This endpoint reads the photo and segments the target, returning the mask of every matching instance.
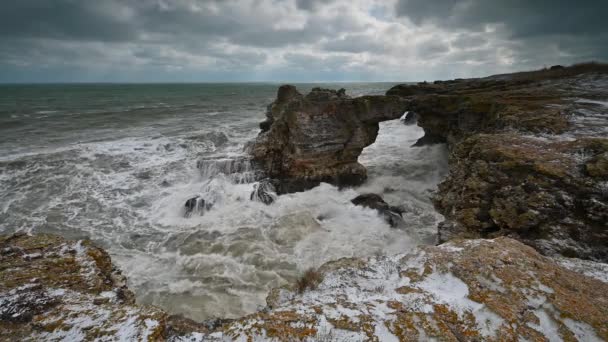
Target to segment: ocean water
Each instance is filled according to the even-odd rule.
[[[153,304],[197,320],[215,317],[237,317],[263,308],[268,290],[294,280],[307,269],[341,257],[357,257],[404,252],[419,244],[433,243],[440,215],[434,211],[428,197],[446,173],[447,153],[444,146],[410,147],[423,133],[418,126],[405,126],[397,120],[382,123],[377,141],[363,151],[360,162],[368,168],[369,180],[360,187],[342,190],[325,183],[309,191],[281,196],[272,206],[250,201],[249,196],[255,184],[246,165],[231,162],[243,158],[243,145],[256,137],[267,106],[274,98],[279,84],[169,84],[135,85],[88,84],[81,85],[0,85],[0,234],[18,231],[55,233],[71,238],[89,238],[107,250],[129,279],[129,285],[141,303]],[[392,229],[372,210],[354,206],[349,201],[359,193],[378,192],[391,204],[404,206],[407,229]],[[383,94],[393,84],[379,83],[319,84],[333,88],[345,87],[348,95]],[[202,215],[184,216],[184,201],[196,195],[212,200],[215,205]],[[298,89],[303,93],[318,84],[298,84]],[[227,164],[239,173],[227,174]]]

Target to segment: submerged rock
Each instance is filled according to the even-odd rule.
[[[363,194],[358,196],[351,201],[353,204],[377,210],[380,216],[382,216],[387,223],[392,227],[403,227],[405,224],[402,217],[402,213],[404,212],[404,209],[400,207],[392,206],[385,202],[381,196],[373,193],[369,193],[367,194]]]
[[[275,187],[270,180],[266,179],[254,185],[254,188],[250,196],[250,200],[254,201],[258,201],[268,205],[274,202],[276,196],[276,191]]]
[[[190,217],[194,212],[198,213],[202,215],[204,212],[209,210],[213,207],[213,203],[210,202],[199,196],[196,196],[191,198],[186,201],[184,206],[185,210],[184,215],[186,217]]]
[[[540,255],[531,248],[513,239],[500,238],[493,240],[461,240],[435,247],[431,246],[422,247],[406,254],[378,257],[366,260],[345,258],[325,264],[316,272],[321,274],[320,283],[300,294],[295,285],[273,290],[267,299],[270,309],[235,320],[216,332],[216,337],[231,340],[251,340],[274,339],[280,341],[308,340],[313,341],[412,341],[436,339],[450,341],[470,341],[565,340],[596,341],[608,339],[608,283],[573,272]]]
[[[403,112],[404,103],[399,97],[381,96],[366,96],[355,98],[349,98],[343,89],[338,91],[319,88],[314,88],[307,96],[301,95],[294,86],[284,85],[279,88],[277,98],[268,108],[266,121],[261,125],[262,131],[248,150],[267,176],[278,181],[276,191],[280,194],[306,190],[325,182],[340,186],[360,185],[366,178],[367,174],[365,169],[357,160],[363,149],[375,141],[379,129],[378,122],[399,118]]]

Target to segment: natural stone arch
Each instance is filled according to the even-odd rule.
[[[327,182],[339,186],[347,186],[358,185],[365,181],[367,174],[365,167],[357,161],[364,148],[372,144],[376,139],[379,129],[379,122],[398,119],[408,107],[408,101],[398,96],[366,96],[351,98],[346,95],[344,89],[334,90],[315,88],[305,96],[298,92],[294,86],[284,85],[279,88],[276,100],[267,108],[267,120],[260,125],[263,130],[249,148],[254,160],[274,182],[279,194],[305,190],[315,186],[322,182]]]

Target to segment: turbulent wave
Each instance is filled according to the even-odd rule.
[[[383,123],[376,143],[366,149],[360,159],[369,170],[369,180],[361,187],[342,191],[326,183],[309,191],[281,196],[270,206],[249,199],[259,177],[242,152],[243,145],[255,136],[265,102],[269,102],[274,87],[267,87],[254,97],[242,95],[242,103],[235,103],[237,96],[229,95],[233,110],[207,116],[204,110],[176,116],[177,110],[159,118],[138,117],[137,125],[126,123],[134,118],[124,118],[124,127],[108,131],[106,127],[99,127],[100,136],[81,139],[89,129],[67,129],[59,144],[40,148],[35,142],[14,152],[15,138],[2,144],[0,163],[0,233],[18,230],[56,233],[73,238],[90,238],[108,250],[115,261],[125,272],[140,301],[159,305],[172,312],[199,319],[215,316],[236,317],[260,308],[269,289],[294,280],[306,269],[340,257],[362,257],[382,253],[402,252],[418,244],[433,242],[436,222],[440,219],[427,198],[445,172],[445,149],[441,146],[410,148],[411,144],[423,134],[416,126],[405,126],[397,121]],[[372,210],[354,206],[349,201],[362,192],[381,193],[388,203],[405,207],[406,230],[392,229]],[[197,195],[214,205],[208,210],[185,217],[184,202]],[[354,89],[362,93],[371,93],[376,85]],[[222,105],[215,105],[206,112],[216,113]],[[236,90],[241,94],[251,94],[250,90]],[[236,92],[227,87],[225,93]]]

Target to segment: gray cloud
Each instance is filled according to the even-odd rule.
[[[607,1],[584,1],[574,4],[568,1],[478,0],[260,0],[113,0],[95,1],[73,0],[19,0],[0,3],[0,81],[107,80],[157,81],[186,79],[203,81],[216,80],[416,80],[420,79],[477,76],[483,73],[505,72],[557,63],[569,63],[592,59],[608,59],[608,30],[602,15],[608,11]]]
[[[481,0],[441,0],[437,1],[415,0],[399,0],[397,4],[397,14],[409,18],[418,24],[428,21],[447,26],[470,29],[478,29],[487,24],[502,24],[506,25],[514,37],[524,37],[548,35],[564,35],[595,34],[608,31],[608,25],[605,17],[608,12],[608,2],[603,0],[586,0],[575,2],[568,0],[500,0],[493,1]]]

